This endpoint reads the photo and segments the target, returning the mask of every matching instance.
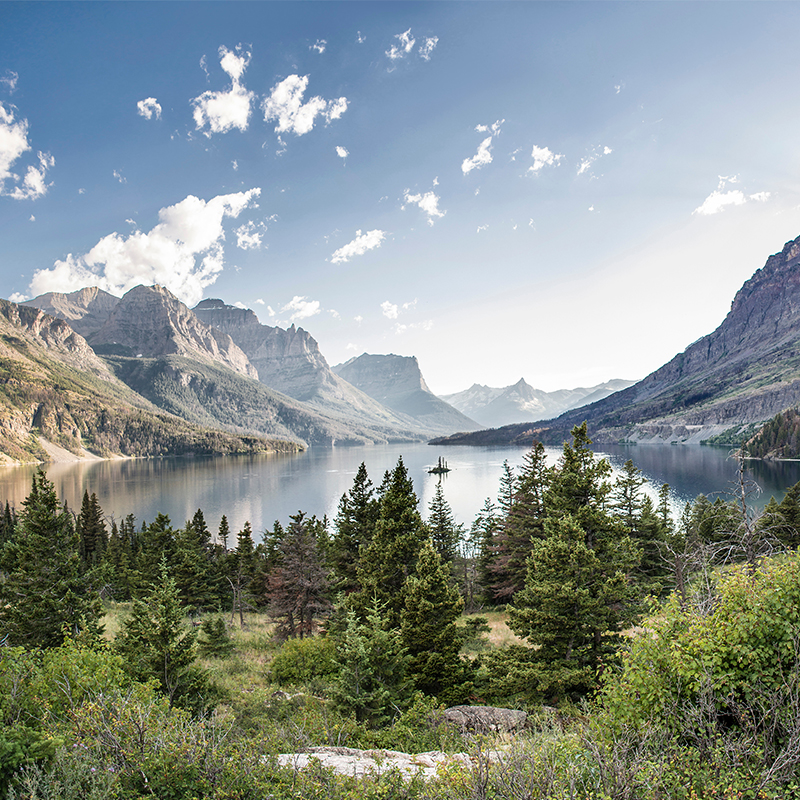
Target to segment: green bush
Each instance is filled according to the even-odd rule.
[[[316,680],[328,678],[336,672],[335,657],[336,653],[333,641],[326,637],[312,637],[299,639],[289,639],[280,648],[270,665],[270,678],[280,686],[307,686]]]

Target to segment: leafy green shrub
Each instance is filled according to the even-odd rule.
[[[280,648],[270,665],[270,678],[280,686],[292,685],[305,686],[318,679],[327,679],[336,672],[335,653],[335,646],[332,640],[326,637],[311,637],[300,639],[289,639]]]

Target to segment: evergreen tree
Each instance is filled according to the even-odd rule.
[[[195,666],[197,632],[187,627],[177,588],[167,569],[166,560],[161,561],[158,581],[143,599],[134,601],[131,613],[115,642],[115,648],[125,659],[126,667],[134,679],[142,681],[156,679],[162,693],[168,698],[170,706],[177,706],[195,711],[202,711],[212,699],[212,688],[203,672]]]
[[[410,694],[410,682],[407,677],[408,656],[402,642],[399,629],[389,628],[377,601],[373,600],[367,609],[365,622],[360,622],[354,609],[348,609],[342,628],[333,634],[336,648],[336,671],[331,693],[334,703],[339,710],[354,714],[357,720],[375,727],[382,727],[405,705]]]
[[[139,539],[139,547],[137,555],[138,579],[137,594],[141,595],[149,590],[149,587],[158,581],[161,573],[161,560],[165,561],[169,570],[173,569],[176,563],[176,537],[169,516],[159,512],[152,523],[148,525],[143,522]]]
[[[86,581],[81,569],[80,542],[73,523],[72,515],[60,505],[53,485],[41,470],[33,477],[31,493],[22,503],[23,508],[16,521],[13,538],[5,547],[6,580],[0,587],[0,641],[7,637],[7,644],[32,648],[57,646],[63,642],[65,633],[73,635],[86,628],[98,629],[101,607],[99,596]]]
[[[465,701],[469,691],[465,666],[459,655],[462,639],[455,624],[463,608],[463,601],[456,588],[451,586],[448,571],[429,539],[421,548],[415,574],[406,579],[405,606],[401,615],[401,636],[410,657],[409,674],[417,689],[450,705]]]
[[[783,499],[778,505],[778,512],[783,523],[778,533],[780,540],[787,548],[796,549],[800,544],[800,481],[788,489]]]
[[[279,544],[280,562],[269,574],[268,595],[271,615],[279,621],[279,635],[288,638],[311,636],[313,632],[315,619],[329,611],[332,606],[328,597],[329,581],[320,556],[318,543],[325,526],[314,517],[306,518],[302,511],[291,517],[283,539]]]
[[[222,546],[224,551],[227,552],[228,548],[228,543],[230,532],[229,524],[226,516],[224,514],[221,518],[218,533],[218,541]]]
[[[414,573],[420,549],[428,538],[427,530],[418,511],[418,500],[401,457],[385,484],[380,505],[380,511],[374,537],[363,553],[358,566],[358,578],[361,588],[354,598],[354,607],[363,619],[367,609],[375,598],[386,607],[385,614],[391,627],[399,626],[401,613],[405,605],[405,583],[408,576]]]
[[[353,485],[349,492],[342,495],[334,523],[334,533],[330,545],[330,564],[333,571],[337,590],[347,593],[355,591],[359,588],[357,569],[361,550],[367,546],[372,539],[379,512],[379,503],[375,497],[371,481],[368,476],[365,464],[362,462],[358,469]]]
[[[191,521],[186,524],[184,528],[176,532],[175,539],[176,551],[173,575],[183,604],[191,616],[216,606],[216,597],[211,570],[211,551],[210,536],[202,512],[198,510]]]
[[[487,497],[483,506],[476,516],[471,527],[470,537],[478,543],[479,551],[477,566],[477,574],[482,596],[487,603],[495,603],[496,599],[491,588],[494,573],[493,566],[496,555],[496,543],[495,539],[498,532],[500,523],[497,513],[497,506]]]
[[[234,649],[234,645],[222,616],[204,618],[201,628],[201,637],[199,641],[199,652],[201,656],[224,659],[231,655]]]
[[[445,563],[450,564],[455,560],[458,550],[458,546],[463,535],[463,525],[457,525],[451,509],[443,493],[442,483],[438,482],[436,488],[435,493],[429,505],[429,516],[427,520],[429,535],[435,549]]]
[[[232,592],[231,619],[232,624],[236,611],[238,611],[240,620],[240,627],[244,628],[244,611],[252,606],[252,597],[251,590],[255,569],[255,548],[252,536],[252,529],[250,524],[247,520],[237,536],[237,545],[236,549],[228,561],[231,568],[229,581]]]
[[[99,564],[105,552],[108,542],[108,536],[102,510],[95,492],[90,497],[87,489],[84,493],[81,510],[76,520],[76,529],[79,537],[81,558],[85,569],[91,569]]]
[[[118,600],[130,600],[135,594],[139,584],[137,568],[139,542],[135,525],[136,519],[131,513],[120,523],[119,527],[113,522],[105,557],[111,594]]]

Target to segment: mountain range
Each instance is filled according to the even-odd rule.
[[[571,428],[586,419],[592,439],[598,443],[629,442],[685,443],[706,441],[724,434],[729,438],[757,429],[770,418],[800,403],[800,236],[772,255],[736,293],[727,316],[715,331],[699,339],[660,368],[633,385],[596,402],[545,421],[532,420],[472,434],[454,435],[434,442],[477,444],[530,443],[533,439],[556,445],[568,438]]]

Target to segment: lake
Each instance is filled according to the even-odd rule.
[[[235,533],[249,520],[256,534],[272,526],[276,519],[285,525],[290,515],[299,511],[334,518],[341,495],[350,489],[359,464],[364,461],[373,484],[380,484],[385,471],[393,468],[401,455],[420,499],[422,514],[426,517],[439,477],[427,473],[441,454],[453,471],[442,477],[445,496],[459,521],[468,527],[487,497],[496,498],[505,460],[518,467],[526,450],[522,448],[430,447],[423,443],[349,448],[312,448],[300,455],[124,460],[46,465],[45,471],[61,498],[78,511],[84,491],[95,492],[107,517],[119,520],[132,512],[139,522],[151,522],[159,511],[168,515],[176,526],[182,526],[200,507],[213,531],[224,513]],[[669,483],[674,511],[701,493],[713,495],[733,492],[737,466],[725,449],[695,446],[639,445],[635,446],[604,446],[598,450],[617,469],[630,457],[651,483],[649,491],[654,498],[661,483]],[[770,462],[748,461],[748,476],[759,484],[763,492],[753,505],[762,506],[773,494],[779,501],[788,487],[800,480],[800,462]],[[0,499],[18,507],[29,492],[36,466],[0,467]],[[561,451],[548,448],[548,458],[556,460]]]

